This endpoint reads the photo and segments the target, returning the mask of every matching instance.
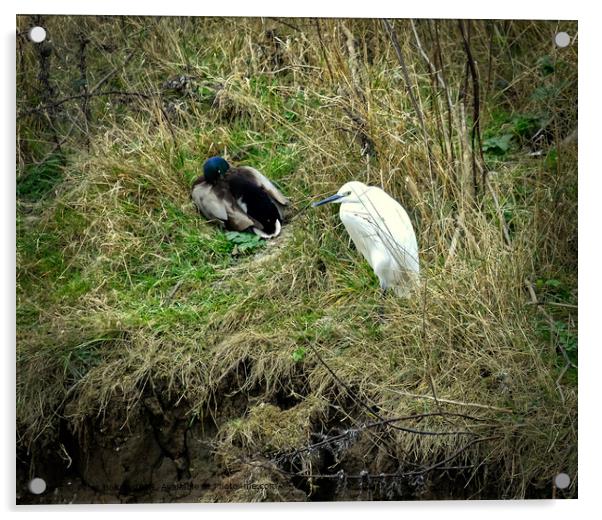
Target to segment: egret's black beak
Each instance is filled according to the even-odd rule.
[[[335,194],[333,195],[328,197],[320,201],[312,203],[312,207],[317,207],[340,199],[344,197],[344,195],[339,194]]]

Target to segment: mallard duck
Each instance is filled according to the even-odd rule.
[[[311,205],[315,207],[328,203],[340,203],[340,218],[358,250],[368,262],[379,279],[382,292],[392,289],[399,297],[407,297],[416,286],[419,280],[419,262],[417,240],[412,224],[404,208],[394,199],[378,187],[370,187],[358,181],[352,181],[343,185],[336,194]]]
[[[266,240],[279,235],[284,217],[284,208],[290,202],[274,185],[270,180],[257,170],[247,166],[231,167],[227,161],[221,157],[211,157],[203,164],[203,174],[193,182],[191,197],[199,210],[208,220],[217,221],[227,229],[235,231],[246,231],[253,232]]]

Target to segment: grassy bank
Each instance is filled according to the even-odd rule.
[[[432,466],[446,460],[504,498],[551,494],[551,479],[560,471],[576,475],[577,355],[577,146],[571,135],[577,124],[577,43],[563,50],[552,43],[560,24],[549,22],[394,21],[392,34],[377,20],[110,18],[19,18],[20,31],[37,22],[47,27],[51,41],[38,48],[19,36],[17,50],[17,439],[24,453],[56,446],[61,420],[73,428],[113,407],[134,408],[148,389],[161,386],[166,401],[186,403],[191,424],[213,414],[218,430],[213,449],[225,475],[244,468],[244,461],[271,459],[316,442],[316,432],[331,435],[336,424],[357,428],[365,449],[359,458],[372,474]],[[422,287],[410,300],[386,298],[384,322],[378,319],[379,282],[351,244],[333,208],[306,209],[308,204],[352,179],[381,186],[406,207],[416,228],[421,257]],[[206,157],[219,154],[236,164],[249,164],[274,179],[294,204],[290,220],[279,239],[243,250],[227,234],[206,223],[190,202],[189,187]],[[228,416],[221,408],[225,394],[245,396],[243,413]],[[406,430],[379,425],[376,433],[364,430],[366,421],[434,413],[394,423]],[[309,454],[300,466],[286,466],[286,471],[312,473]],[[407,428],[439,433],[432,435],[410,433]],[[574,481],[566,496],[577,495]]]

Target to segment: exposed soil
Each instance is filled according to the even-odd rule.
[[[76,432],[64,422],[57,445],[28,455],[19,451],[17,459],[17,504],[60,504],[115,503],[292,501],[395,500],[472,499],[504,498],[502,492],[495,484],[483,485],[482,472],[475,473],[471,470],[451,470],[423,477],[395,479],[348,478],[344,475],[362,475],[370,461],[365,458],[370,451],[370,439],[361,439],[344,451],[344,455],[335,461],[331,450],[320,451],[313,459],[313,471],[322,474],[340,473],[342,478],[316,478],[313,482],[297,477],[291,478],[260,456],[232,471],[223,467],[212,448],[220,424],[232,417],[243,417],[249,406],[248,400],[240,395],[224,399],[220,416],[192,422],[187,414],[189,403],[167,404],[154,392],[144,397],[131,410],[116,400],[102,416],[87,419]],[[33,477],[43,478],[48,486],[43,494],[36,495],[29,491],[28,484]],[[551,489],[534,488],[529,491],[530,498],[551,498]],[[382,461],[382,472],[395,471],[395,461]],[[278,405],[284,409],[292,405],[284,398]]]

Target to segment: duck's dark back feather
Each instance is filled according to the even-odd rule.
[[[273,183],[272,181],[265,176],[259,171],[251,167],[244,166],[235,169],[238,174],[242,175],[252,182],[264,189],[265,191],[277,207],[280,214],[281,220],[283,220],[285,215],[285,207],[289,205],[289,201],[287,197],[285,197]]]
[[[217,183],[226,182],[230,192],[248,216],[256,220],[262,224],[263,230],[266,234],[273,234],[276,230],[276,221],[281,219],[280,213],[274,202],[266,192],[264,188],[258,185],[254,178],[250,176],[242,169],[231,169],[224,178]]]

